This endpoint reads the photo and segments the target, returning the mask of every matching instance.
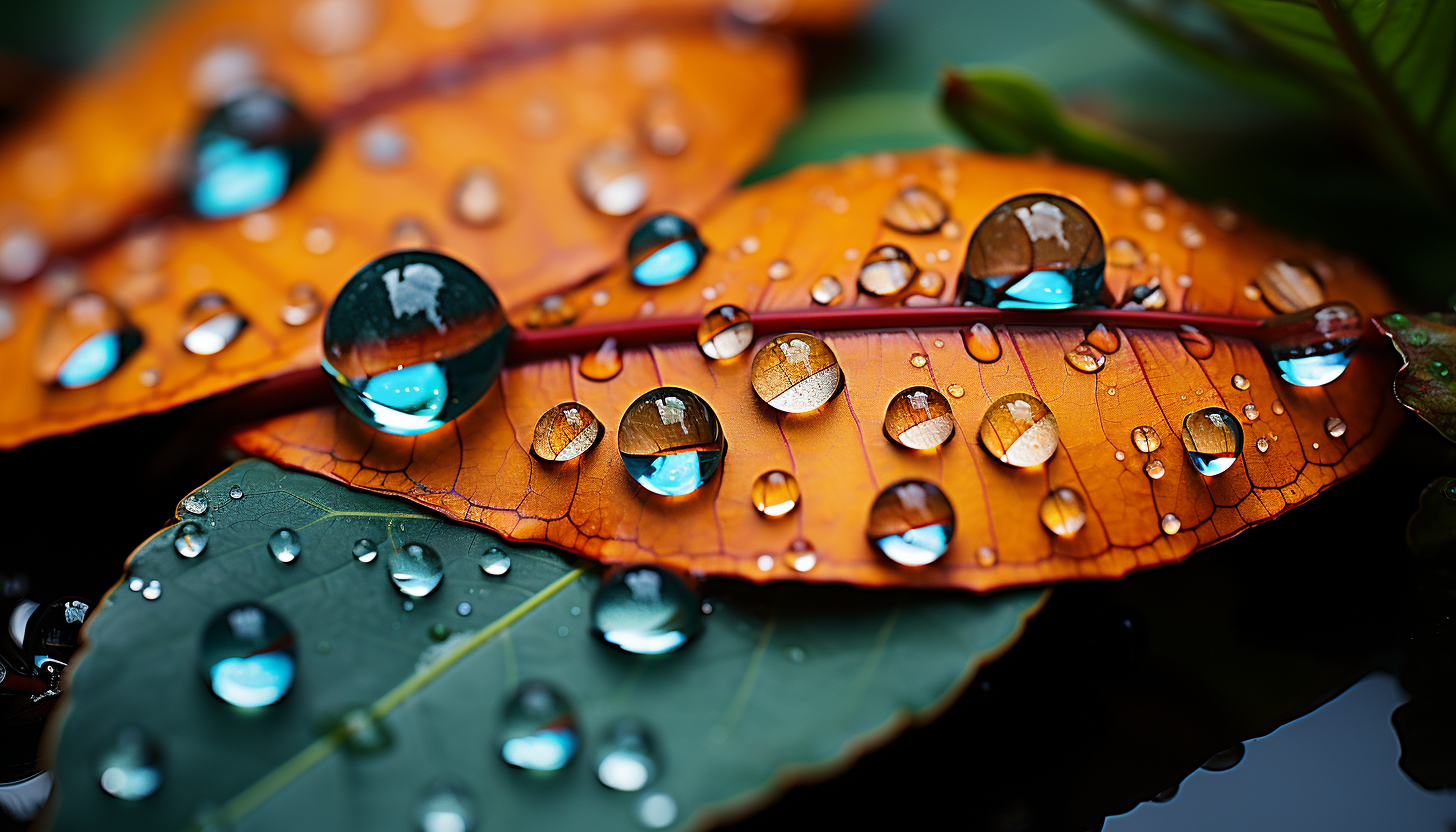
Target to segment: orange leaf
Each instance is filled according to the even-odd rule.
[[[1260,322],[1293,296],[1383,310],[1390,303],[1383,287],[1350,259],[1217,215],[1148,186],[1140,190],[1105,173],[1067,165],[939,150],[806,167],[739,193],[710,216],[700,229],[711,254],[692,277],[662,289],[638,287],[618,267],[570,296],[586,326],[517,334],[512,362],[485,398],[449,427],[409,439],[375,433],[336,406],[278,418],[237,436],[244,450],[371,490],[397,494],[520,540],[548,542],[607,562],[660,562],[703,573],[736,577],[985,589],[1066,579],[1108,577],[1171,561],[1281,513],[1369,463],[1398,425],[1401,413],[1388,394],[1389,356],[1367,335],[1342,376],[1323,387],[1295,387],[1269,368],[1258,344],[1270,335]],[[1119,301],[1136,284],[1163,289],[1166,309],[1013,310],[948,305],[974,229],[1002,200],[1036,191],[1061,194],[1084,207],[1108,239],[1110,292]],[[617,422],[635,397],[662,384],[684,388],[703,398],[717,414],[728,447],[719,471],[688,497],[659,497],[636,486],[618,454]],[[941,488],[956,514],[949,550],[931,565],[907,569],[879,554],[866,535],[873,502],[888,485],[904,479],[924,480]],[[804,330],[820,333],[844,373],[843,391],[809,413],[783,413],[764,404],[782,385],[754,394],[754,354],[776,334]],[[886,241],[902,246],[922,269],[943,269],[947,278],[934,308],[902,308],[916,285],[886,299],[856,293],[856,274],[866,256]],[[1030,394],[1046,404],[1059,426],[1055,451],[1043,465],[1016,468],[997,459],[1019,430],[1002,421],[981,433],[987,408],[1007,394]],[[587,407],[607,429],[601,443],[574,462],[544,463],[528,453],[537,420],[550,407],[569,399]],[[884,421],[899,394],[914,386],[944,393],[955,435],[934,450],[911,451],[887,437]],[[1231,468],[1216,476],[1200,476],[1184,449],[1184,416],[1213,406],[1237,416],[1244,439]],[[735,360],[707,361],[691,339],[701,313],[725,300],[748,308],[757,326],[755,343]],[[956,227],[917,237],[884,228],[880,213],[900,189],[917,182],[939,192]],[[757,477],[778,469],[797,478],[799,504],[779,517],[762,516],[753,504]],[[605,382],[582,377],[580,354],[610,335],[619,347],[623,370]],[[1275,257],[1322,276],[1296,292],[1287,276],[1258,277]],[[838,308],[809,309],[812,286],[829,273],[844,287]],[[1069,359],[1087,341],[1106,350],[1100,372],[1080,372]],[[978,322],[989,327],[972,358],[961,332]],[[1206,453],[1220,437],[1195,425],[1191,438]],[[1138,242],[1145,262],[1129,266],[1121,236]],[[647,302],[659,317],[638,318]]]

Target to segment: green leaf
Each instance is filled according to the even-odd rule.
[[[610,720],[634,715],[652,727],[662,772],[651,788],[669,795],[679,808],[676,826],[698,827],[763,803],[795,779],[830,773],[913,722],[930,718],[957,696],[981,664],[1007,648],[1042,601],[1041,591],[1019,591],[986,596],[952,593],[866,591],[843,587],[711,583],[706,633],[674,654],[652,657],[626,655],[590,634],[589,610],[598,572],[539,546],[509,546],[482,529],[442,521],[405,503],[247,460],[198,489],[211,507],[201,519],[178,509],[178,517],[208,524],[211,539],[195,561],[177,556],[172,526],[145,542],[128,562],[127,576],[161,582],[161,597],[151,602],[122,583],[107,596],[86,626],[88,646],[67,677],[63,720],[53,729],[57,795],[48,810],[51,828],[178,830],[205,824],[233,830],[414,829],[413,809],[429,783],[448,776],[473,793],[478,829],[632,828],[636,795],[613,792],[596,782],[594,757]],[[196,666],[201,629],[217,611],[241,601],[262,601],[289,622],[296,636],[298,674],[292,690],[276,704],[250,713],[231,707],[209,693]],[[520,680],[548,680],[575,702],[585,745],[576,760],[552,777],[507,768],[494,745],[504,700]],[[133,804],[111,798],[98,787],[97,760],[124,726],[137,725],[163,746],[165,780],[157,794]],[[388,551],[409,542],[426,543],[445,559],[445,579],[406,612],[383,564]],[[368,754],[346,748],[344,730],[319,733],[330,717],[363,707],[393,741]],[[292,564],[273,561],[265,542],[280,526],[295,529],[303,549]],[[514,564],[505,576],[487,576],[476,563],[494,544],[506,547]],[[379,541],[381,556],[367,565],[351,557],[356,538]],[[437,645],[429,632],[441,625],[457,634]],[[456,613],[462,600],[474,607],[467,617]]]
[[[1434,427],[1449,441],[1456,442],[1456,314],[1433,313],[1426,317],[1410,316],[1400,313],[1393,313],[1375,321],[1376,328],[1391,340],[1404,363],[1396,375],[1394,388],[1397,400]]]
[[[1014,68],[979,66],[946,72],[942,87],[942,107],[947,116],[980,146],[991,151],[1020,154],[1048,151],[1062,159],[1112,169],[1136,178],[1178,178],[1171,163],[1162,154],[1106,127],[1064,110],[1050,91],[1032,77]]]
[[[1406,527],[1406,537],[1409,548],[1418,555],[1431,558],[1450,557],[1456,553],[1456,477],[1442,477],[1435,479],[1422,490],[1417,511],[1412,516]]]

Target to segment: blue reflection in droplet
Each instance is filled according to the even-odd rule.
[[[1321,355],[1283,358],[1275,362],[1283,378],[1291,384],[1304,387],[1318,387],[1332,382],[1342,374],[1350,363],[1353,353],[1353,347],[1350,351]]]
[[[591,611],[594,629],[606,641],[632,653],[653,655],[666,653],[677,649],[704,629],[700,600],[678,576],[658,566],[639,565],[624,568],[606,578],[594,596]]]
[[[645,259],[633,270],[633,276],[636,281],[645,285],[655,286],[668,284],[682,278],[695,269],[700,259],[699,253],[690,241],[681,240],[667,245]]]
[[[102,752],[98,764],[100,788],[108,794],[121,800],[135,801],[142,800],[154,794],[162,784],[163,779],[161,750],[157,743],[140,728],[129,726],[121,729],[113,743]]]
[[[1032,308],[1055,309],[1069,308],[1075,305],[1073,279],[1061,271],[1032,271],[1003,292],[1007,300],[1000,301],[997,306],[1001,308]]]
[[[269,207],[279,201],[291,185],[313,164],[321,145],[321,133],[285,97],[269,89],[255,88],[240,93],[212,110],[199,128],[192,147],[190,197],[194,210],[203,217],[216,218],[236,216]]]
[[[292,685],[295,666],[293,657],[279,650],[241,658],[231,658],[220,661],[212,667],[212,686],[215,693],[229,703],[242,707],[261,707],[277,702]]]
[[[119,365],[121,357],[120,335],[113,331],[104,331],[92,335],[75,348],[60,366],[55,380],[63,388],[78,388],[92,384],[106,377]]]
[[[506,762],[517,767],[541,771],[559,770],[574,756],[579,746],[575,731],[565,728],[543,728],[531,735],[509,739],[503,744],[502,755]]]
[[[885,536],[875,540],[876,545],[888,557],[898,563],[908,566],[922,566],[935,561],[947,550],[950,532],[946,526],[938,524],[909,529],[902,534]]]
[[[194,207],[201,216],[212,218],[234,216],[267,207],[277,202],[286,191],[289,180],[289,164],[286,156],[280,149],[273,147],[250,149],[244,140],[223,136],[209,142],[201,148],[198,157],[199,176],[192,193]]]
[[[657,456],[635,456],[623,455],[624,464],[631,476],[646,489],[658,494],[668,496],[682,496],[694,492],[705,483],[704,471],[712,472],[718,465],[719,452],[686,450]]]
[[[1189,414],[1184,419],[1182,438],[1185,449],[1194,468],[1204,476],[1216,476],[1230,469],[1242,452],[1243,442],[1243,429],[1237,418],[1224,408],[1213,407],[1202,409]]]
[[[220,612],[203,631],[199,665],[213,692],[226,702],[243,708],[255,708],[271,705],[283,697],[292,686],[295,674],[293,635],[281,618],[265,608],[255,604],[245,603]]]
[[[542,682],[529,681],[522,684],[506,703],[504,718],[500,739],[502,760],[515,767],[544,772],[560,770],[573,758],[580,747],[574,712],[563,696],[554,688]]]
[[[431,430],[444,424],[436,418],[444,408],[448,395],[448,383],[442,368],[435,361],[420,364],[384,373],[370,378],[358,395],[360,401],[373,415],[381,430],[402,435],[412,435]]]
[[[627,253],[634,281],[647,286],[661,286],[680,280],[693,272],[701,263],[706,250],[695,227],[684,218],[671,214],[660,214],[645,220],[634,232],[628,242]]]

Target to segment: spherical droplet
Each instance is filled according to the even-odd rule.
[[[247,319],[240,314],[226,297],[218,293],[210,292],[197,297],[185,310],[181,331],[181,340],[185,349],[193,354],[206,356],[216,354],[233,342],[248,324]]]
[[[924,353],[915,352],[910,355],[910,362],[913,367],[922,368],[926,366],[928,362],[928,358]]]
[[[1157,430],[1151,426],[1136,426],[1130,434],[1135,447],[1142,453],[1150,453],[1158,449],[1161,444],[1161,439]]]
[[[463,223],[476,227],[488,226],[499,219],[503,211],[503,197],[498,179],[491,170],[482,166],[467,168],[461,175],[454,189],[451,207],[456,218]]]
[[[1155,459],[1150,459],[1144,466],[1145,474],[1151,479],[1157,480],[1162,478],[1165,473],[1165,465],[1161,460]]]
[[[1257,420],[1260,414],[1256,405],[1252,403],[1244,404],[1243,411],[1245,418],[1251,421]]]
[[[313,164],[321,149],[322,135],[318,128],[303,116],[290,101],[277,92],[257,86],[223,102],[205,117],[194,140],[190,162],[190,198],[193,209],[204,218],[237,217],[278,203],[291,184],[300,178]]]
[[[473,608],[471,604],[467,602],[460,602],[456,608],[457,615],[464,617],[464,616],[468,616],[473,612]]]
[[[1180,326],[1177,334],[1180,341],[1188,353],[1196,359],[1203,360],[1210,358],[1214,351],[1214,344],[1207,336],[1192,326],[1184,324]]]
[[[938,447],[950,439],[955,429],[955,420],[948,401],[937,389],[925,386],[915,386],[899,392],[891,400],[884,417],[884,430],[892,440],[908,448],[919,450],[927,450]]]
[[[390,579],[401,593],[414,598],[427,596],[439,586],[443,578],[444,564],[439,554],[429,546],[418,543],[409,543],[401,548],[389,551],[386,556],[386,565]]]
[[[230,499],[235,500],[243,499],[244,493],[243,489],[239,485],[234,485],[230,487],[228,494]]]
[[[1320,305],[1326,299],[1323,287],[1311,268],[1305,264],[1277,259],[1268,263],[1256,277],[1256,283],[1264,299],[1272,309],[1281,313],[1294,313]]]
[[[1357,308],[1348,303],[1336,302],[1311,309],[1266,319],[1261,325],[1266,353],[1286,381],[1297,386],[1312,387],[1322,386],[1337,379],[1349,364],[1359,344],[1365,321]]]
[[[1053,490],[1042,500],[1039,510],[1039,517],[1046,528],[1060,537],[1073,537],[1086,523],[1086,512],[1084,503],[1080,494],[1069,488],[1062,487]]]
[[[904,480],[887,487],[872,504],[867,527],[867,535],[876,548],[893,561],[904,566],[924,566],[940,558],[948,548],[955,529],[955,513],[947,497],[939,487],[931,483],[917,480]]]
[[[873,249],[866,257],[859,273],[858,284],[862,291],[875,296],[888,296],[893,295],[905,289],[917,275],[919,271],[910,254],[900,247],[886,244]]]
[[[1205,235],[1199,228],[1191,223],[1184,223],[1179,230],[1179,240],[1180,244],[1189,249],[1194,249],[1202,247],[1206,241]]]
[[[757,511],[767,517],[780,517],[792,511],[797,505],[800,498],[799,486],[796,478],[788,471],[772,470],[760,474],[755,480],[751,488],[751,500]]]
[[[1114,353],[1120,348],[1120,338],[1116,332],[1108,328],[1103,323],[1097,323],[1086,335],[1086,342],[1106,355]]]
[[[1001,355],[1001,346],[993,330],[983,323],[978,322],[962,331],[963,342],[969,355],[981,363],[993,363],[998,360]]]
[[[627,260],[633,279],[641,285],[652,287],[667,285],[685,278],[699,267],[707,251],[694,225],[683,217],[669,213],[663,213],[645,219],[632,234],[627,245]]]
[[[43,236],[34,228],[26,224],[17,224],[6,227],[0,234],[0,278],[12,282],[19,282],[34,276],[44,265],[48,255],[48,247]]]
[[[531,451],[538,459],[548,462],[562,462],[577,458],[595,446],[604,432],[600,423],[589,409],[577,402],[572,401],[559,404],[546,411],[537,422],[532,441]]]
[[[398,435],[415,435],[436,429],[457,417],[482,397],[501,371],[510,329],[495,294],[472,270],[450,258],[433,252],[401,250],[376,259],[352,276],[329,309],[323,330],[324,366],[336,393],[347,408],[372,428]]]
[[[1268,439],[1264,437],[1259,437],[1255,444],[1258,451],[1265,454],[1269,449],[1270,443]]]
[[[1275,400],[1271,408],[1275,415],[1282,415],[1285,413],[1285,409],[1281,401]]]
[[[644,144],[655,154],[667,157],[676,156],[684,150],[689,140],[686,116],[677,95],[663,92],[649,97],[638,121],[638,129]]]
[[[179,555],[185,558],[195,558],[203,552],[210,536],[208,531],[200,524],[194,521],[189,521],[178,525],[174,538],[174,547]]]
[[[291,687],[295,673],[294,635],[283,619],[265,607],[252,603],[242,603],[219,612],[203,630],[199,654],[199,669],[215,695],[231,704],[245,709],[271,705],[283,697]]]
[[[643,795],[636,804],[635,813],[637,821],[647,829],[662,829],[671,826],[678,817],[678,808],[675,800],[669,795],[659,792],[651,792]],[[737,5],[743,5],[742,0]]]
[[[160,746],[139,727],[127,726],[119,730],[113,740],[101,752],[96,765],[100,788],[110,796],[127,801],[138,801],[148,798],[159,789],[163,781],[162,754]]]
[[[1225,409],[1211,406],[1186,415],[1183,423],[1182,440],[1195,469],[1205,476],[1214,476],[1227,471],[1241,454],[1243,442],[1243,432],[1239,421]]]
[[[621,792],[636,792],[651,784],[657,778],[658,770],[654,741],[646,725],[638,720],[630,718],[619,718],[609,726],[598,753],[597,772],[598,780],[607,787]]]
[[[939,195],[924,186],[915,185],[899,191],[882,210],[881,218],[886,225],[898,231],[910,234],[928,234],[939,230],[949,218],[949,209]]]
[[[622,359],[615,338],[607,337],[598,349],[583,356],[578,367],[580,374],[589,379],[596,381],[606,381],[613,378],[621,372],[623,365]]]
[[[1173,535],[1178,533],[1181,528],[1181,521],[1174,513],[1167,513],[1162,516],[1160,523],[1162,531],[1168,535]]]
[[[668,496],[682,496],[696,491],[710,479],[721,463],[726,447],[718,418],[710,406],[694,393],[678,387],[661,387],[642,394],[624,411],[618,431],[619,451],[628,474],[642,487],[656,494]]]
[[[521,684],[505,703],[499,741],[501,757],[508,765],[529,770],[546,772],[560,770],[574,757],[580,746],[575,713],[568,701],[555,687],[541,681],[528,681]]]
[[[965,395],[965,390],[963,386],[957,383],[952,383],[946,386],[946,393],[952,398],[960,399]]]
[[[578,160],[574,174],[574,184],[577,192],[588,205],[607,216],[626,216],[640,209],[649,197],[649,181],[636,155],[628,145],[614,141],[607,141],[589,148]]]
[[[1237,389],[1243,391],[1250,389],[1251,385],[1250,381],[1244,375],[1236,373],[1231,377],[1231,384]]]
[[[766,273],[769,279],[777,281],[786,279],[793,274],[792,264],[783,259],[777,259],[768,266]]]
[[[749,314],[744,310],[734,305],[723,305],[706,314],[697,329],[697,342],[702,353],[709,359],[722,360],[734,358],[741,354],[751,345],[754,335],[754,326]]]
[[[785,562],[788,566],[798,572],[803,573],[812,570],[817,564],[817,554],[812,545],[805,539],[796,539],[790,545],[784,556]]]
[[[474,800],[461,784],[443,780],[432,783],[425,791],[415,808],[416,828],[424,832],[474,832],[476,811]]]
[[[323,304],[317,292],[311,285],[304,283],[295,283],[288,290],[286,301],[279,309],[279,317],[288,326],[301,326],[315,319],[322,310]]]
[[[603,581],[593,599],[591,615],[595,632],[606,641],[632,653],[654,655],[675,651],[703,630],[703,620],[699,599],[675,573],[654,565],[633,565],[612,572]]]
[[[109,377],[142,343],[142,335],[126,318],[117,306],[100,294],[87,292],[71,297],[53,312],[43,328],[34,356],[34,367],[37,377],[44,383],[68,389],[88,386]]]
[[[371,563],[376,559],[378,552],[378,548],[375,542],[367,538],[361,538],[354,543],[352,549],[352,555],[358,562],[365,563]]]
[[[1039,398],[1024,393],[1014,393],[1003,396],[992,403],[983,417],[979,431],[980,441],[987,451],[1003,462],[1018,467],[1030,467],[1046,462],[1056,451],[1059,441],[1059,433],[1056,418]]]
[[[1102,232],[1085,210],[1067,199],[1047,194],[1030,194],[1005,201],[987,216],[972,235],[957,294],[958,303],[1009,308],[1058,309],[1098,303],[1103,289],[1105,256]]]
[[[827,306],[837,304],[843,298],[843,287],[839,279],[833,275],[824,275],[817,280],[811,288],[811,298],[815,304]]]
[[[151,579],[141,591],[141,595],[145,600],[152,601],[159,599],[162,593],[162,587],[159,581]]]
[[[779,335],[767,343],[755,356],[750,373],[754,392],[766,403],[777,410],[793,413],[803,413],[817,409],[829,401],[839,389],[841,372],[836,356],[822,340],[808,333],[796,332]]]
[[[182,502],[182,507],[187,513],[199,516],[205,514],[209,508],[208,498],[206,492],[196,492],[187,496]]]
[[[1326,419],[1324,423],[1325,430],[1330,437],[1334,438],[1340,438],[1345,434],[1347,427],[1343,419],[1336,416],[1331,416]]]
[[[508,554],[498,547],[489,547],[481,557],[480,564],[483,571],[487,574],[493,576],[501,576],[507,574],[511,567],[511,560]]]
[[[1095,347],[1084,343],[1076,346],[1065,354],[1065,358],[1068,364],[1078,371],[1085,373],[1095,373],[1101,370],[1106,364],[1106,357]]]
[[[275,560],[281,563],[291,563],[301,554],[301,543],[297,533],[290,529],[284,528],[276,531],[271,535],[267,543],[268,550]]]

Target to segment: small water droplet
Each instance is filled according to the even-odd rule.
[[[323,304],[318,294],[311,285],[304,283],[295,283],[289,288],[285,304],[279,308],[279,317],[288,326],[301,326],[315,319],[322,310]]]
[[[1323,286],[1310,267],[1302,263],[1278,259],[1268,262],[1256,277],[1256,284],[1263,298],[1271,308],[1280,313],[1294,313],[1320,305],[1325,299]]]
[[[187,513],[198,516],[206,514],[209,508],[208,495],[204,492],[196,492],[185,498],[182,503],[182,507]]]
[[[1262,297],[1261,291],[1256,285],[1250,284],[1243,287],[1242,293],[1245,299],[1252,301],[1259,301]]]
[[[1086,333],[1086,342],[1104,354],[1113,354],[1120,348],[1120,339],[1116,332],[1108,328],[1103,323],[1099,323]]]
[[[292,686],[295,673],[294,635],[282,618],[263,606],[251,603],[244,603],[221,610],[203,630],[199,655],[199,669],[212,690],[219,698],[237,707],[252,708],[268,706],[282,698]]]
[[[480,564],[483,571],[488,575],[497,576],[505,575],[511,569],[511,559],[503,550],[497,547],[489,547],[481,558]]]
[[[833,275],[823,275],[811,286],[811,298],[815,304],[827,306],[837,304],[843,298],[843,288],[839,279]]]
[[[393,248],[400,250],[412,250],[429,249],[434,247],[433,238],[423,220],[416,216],[408,215],[396,219],[390,230],[390,241]]]
[[[926,366],[928,362],[928,358],[924,353],[915,352],[910,355],[910,363],[913,367],[922,368]]]
[[[131,592],[138,592],[142,590],[145,585],[145,581],[138,577],[134,577],[129,580],[128,587]]]
[[[1258,419],[1260,414],[1256,405],[1252,403],[1244,404],[1243,411],[1245,418],[1250,421],[1254,421]]]
[[[786,279],[793,274],[793,269],[791,264],[787,260],[781,259],[777,259],[768,266],[766,273],[769,279],[776,281]]]
[[[1241,454],[1243,443],[1243,430],[1238,420],[1224,408],[1212,407],[1198,410],[1186,416],[1183,423],[1182,440],[1195,469],[1205,476],[1215,476],[1228,470]]]
[[[1160,231],[1166,226],[1166,218],[1160,209],[1152,206],[1146,206],[1139,211],[1139,218],[1145,228],[1155,232]]]
[[[529,329],[546,329],[569,325],[576,320],[577,311],[573,303],[559,294],[554,294],[545,297],[533,304],[526,314],[525,323]]]
[[[917,450],[927,450],[940,446],[950,439],[955,429],[955,421],[948,401],[937,389],[924,386],[914,386],[900,392],[892,398],[884,418],[884,429],[888,437],[905,447]]]
[[[1256,441],[1256,447],[1259,452],[1266,453],[1270,447],[1270,443],[1268,439],[1260,436]]]
[[[1231,379],[1231,384],[1237,389],[1243,391],[1250,389],[1251,385],[1250,381],[1244,375],[1235,373]]]
[[[1277,415],[1282,415],[1286,412],[1281,400],[1275,400],[1272,405],[1272,412]]]
[[[112,797],[130,801],[144,800],[154,794],[162,786],[163,776],[161,747],[139,727],[128,726],[119,730],[112,742],[101,752],[96,765],[101,789]]]
[[[786,645],[783,649],[783,654],[786,659],[795,664],[802,664],[807,657],[806,651],[801,647],[797,645]]]
[[[538,459],[549,462],[562,462],[577,458],[595,446],[604,432],[600,423],[592,412],[583,405],[574,401],[559,404],[544,413],[538,421],[533,436],[531,451]]]
[[[686,116],[677,96],[666,92],[660,92],[649,97],[638,121],[638,127],[644,144],[656,155],[669,157],[677,155],[685,149],[689,139]]]
[[[651,792],[643,795],[638,801],[635,808],[636,819],[644,827],[650,829],[661,829],[671,826],[678,817],[678,808],[675,800],[668,795],[660,792]]]
[[[1298,386],[1315,387],[1330,383],[1343,373],[1359,344],[1365,321],[1357,308],[1348,303],[1336,302],[1315,308],[1267,319],[1261,324],[1265,349],[1269,358],[1276,366],[1285,380]]]
[[[634,281],[641,285],[655,287],[675,283],[693,273],[700,265],[707,251],[695,226],[685,218],[672,213],[662,213],[647,218],[634,230],[627,244],[627,260]]]
[[[757,568],[763,572],[768,572],[772,570],[775,562],[772,555],[765,554],[759,556],[756,561]]]
[[[977,549],[976,556],[977,563],[982,567],[988,568],[995,565],[998,559],[996,551],[992,548],[988,546],[982,546]]]
[[[743,353],[753,342],[754,328],[752,320],[746,311],[734,305],[723,305],[707,313],[699,324],[696,335],[700,350],[708,359],[719,360],[732,359]]]
[[[401,167],[409,160],[413,143],[398,124],[386,116],[378,116],[364,124],[357,136],[358,150],[365,165],[378,169],[389,169]]]
[[[209,539],[209,532],[196,522],[188,521],[178,526],[174,539],[174,547],[179,555],[185,558],[195,558],[203,552]]]
[[[190,199],[193,209],[204,218],[237,217],[272,205],[280,200],[291,184],[300,178],[313,164],[321,149],[321,133],[290,101],[271,89],[256,86],[219,104],[204,119],[194,140],[190,161]]]
[[[455,185],[451,202],[454,215],[461,222],[474,227],[487,226],[499,220],[503,211],[503,196],[499,180],[491,169],[481,166],[466,168]]]
[[[574,184],[577,192],[589,206],[608,216],[626,216],[640,209],[647,201],[649,194],[649,182],[637,156],[628,145],[615,141],[607,141],[589,148],[575,165]]]
[[[415,808],[416,826],[421,832],[473,832],[475,825],[476,810],[474,801],[465,787],[457,783],[441,780],[427,787]]]
[[[331,225],[325,220],[316,220],[305,232],[303,239],[303,248],[310,253],[318,255],[326,254],[334,248],[335,242],[335,236]]]
[[[416,598],[427,596],[437,588],[443,578],[444,564],[439,554],[429,546],[418,543],[411,543],[388,552],[385,560],[390,579],[401,593]]]
[[[1175,535],[1181,530],[1181,521],[1174,513],[1167,513],[1162,516],[1160,524],[1163,532],[1167,535]]]
[[[49,317],[43,329],[34,354],[34,367],[37,377],[44,383],[70,389],[89,386],[110,376],[142,343],[142,335],[127,319],[120,309],[105,296],[92,292],[84,292],[67,298]]]
[[[1161,444],[1161,439],[1157,430],[1151,426],[1136,426],[1131,433],[1131,438],[1137,450],[1143,453],[1150,453],[1157,450]]]
[[[285,528],[275,531],[269,538],[267,548],[274,559],[281,563],[291,563],[301,554],[301,543],[296,532],[290,529]]]
[[[995,334],[986,324],[977,322],[962,332],[963,342],[969,355],[981,363],[993,363],[998,360],[1001,355],[1001,347]]]
[[[1086,511],[1082,496],[1072,489],[1063,487],[1052,490],[1042,501],[1039,510],[1039,517],[1047,529],[1061,537],[1073,537],[1086,523]]]
[[[365,563],[371,563],[376,559],[378,552],[378,548],[374,541],[366,538],[361,538],[354,543],[352,549],[352,555],[358,562]]]
[[[498,738],[502,759],[510,765],[523,769],[546,772],[560,770],[575,756],[580,746],[575,712],[564,696],[553,686],[541,681],[526,681],[521,684],[505,703],[502,727]]]
[[[1039,398],[1024,393],[1014,393],[1003,396],[992,403],[983,417],[979,431],[980,441],[987,451],[1004,463],[1018,467],[1031,467],[1046,462],[1056,451],[1059,441],[1059,433],[1056,418]]]
[[[240,315],[223,295],[216,293],[207,293],[200,296],[191,303],[184,314],[182,329],[182,345],[191,353],[204,356],[218,353],[234,341],[248,325],[247,319]]]
[[[858,276],[858,286],[866,293],[877,296],[890,296],[898,293],[907,287],[919,272],[910,254],[900,247],[886,244],[875,248],[866,256]]]
[[[435,623],[430,626],[427,631],[427,636],[433,641],[437,643],[446,641],[451,636],[451,630],[443,624],[439,623]],[[410,604],[413,606],[412,602],[405,602]]]
[[[1180,244],[1189,249],[1196,249],[1202,247],[1206,241],[1205,235],[1198,227],[1190,223],[1184,223],[1179,230],[1179,240]]]
[[[758,237],[750,235],[743,238],[739,243],[739,247],[743,253],[751,255],[755,253],[759,250],[761,243]]]
[[[1180,326],[1177,334],[1180,341],[1188,353],[1196,359],[1205,360],[1211,357],[1214,351],[1214,344],[1210,338],[1195,328],[1186,324]]]
[[[1245,745],[1241,742],[1210,757],[1200,768],[1214,772],[1219,772],[1231,769],[1239,764],[1245,756]]]
[[[915,185],[902,190],[895,195],[882,211],[881,218],[886,225],[898,231],[911,234],[929,234],[941,229],[949,217],[949,209],[939,195],[924,186]]]
[[[683,388],[662,387],[643,393],[624,411],[618,430],[619,452],[627,472],[642,487],[656,494],[667,496],[681,496],[692,493],[704,485],[718,469],[726,448],[720,423],[716,414],[706,401]]]
[[[755,356],[750,373],[754,390],[761,400],[777,410],[792,413],[805,413],[825,405],[838,391],[841,379],[841,370],[835,355],[823,341],[809,333],[795,332],[777,336],[762,347]]]
[[[784,556],[785,563],[793,570],[802,573],[812,570],[817,564],[817,553],[809,542],[803,539],[797,539],[792,542]]]
[[[1116,450],[1114,454],[1114,458],[1118,461],[1124,461],[1126,457],[1125,453],[1120,450]]]
[[[945,278],[939,271],[931,270],[926,270],[919,273],[914,281],[912,290],[918,298],[919,305],[936,305],[926,302],[926,298],[937,299],[943,291],[945,286]],[[912,305],[911,298],[906,298],[906,305]]]
[[[1084,343],[1076,346],[1065,354],[1065,359],[1070,366],[1083,373],[1097,373],[1106,365],[1106,357],[1096,348],[1089,344]]]
[[[619,718],[609,725],[598,754],[597,777],[602,784],[617,791],[636,792],[651,784],[657,778],[658,768],[655,751],[655,743],[647,726],[638,720],[630,718]]]
[[[761,474],[755,479],[751,489],[751,499],[754,506],[759,513],[767,517],[780,517],[790,512],[797,507],[800,496],[799,486],[796,478],[789,472],[778,470],[771,470]]]
[[[950,383],[946,388],[946,392],[950,397],[958,399],[963,397],[965,394],[965,390],[963,386],[957,383]]]
[[[871,506],[866,535],[879,551],[896,563],[906,566],[923,566],[938,560],[947,549],[955,528],[955,513],[945,493],[935,484],[917,480],[903,480],[884,489]]]
[[[0,278],[12,282],[19,282],[28,279],[37,273],[45,263],[48,255],[48,249],[44,237],[32,226],[21,224],[7,226],[0,234]]]
[[[677,575],[663,568],[651,565],[633,565],[610,573],[594,595],[591,610],[594,631],[604,640],[630,653],[655,655],[675,651],[703,630],[699,599]]]
[[[142,597],[149,601],[158,600],[162,593],[162,587],[159,581],[151,579],[141,591]]]
[[[1345,434],[1347,427],[1343,419],[1335,416],[1331,416],[1326,419],[1324,423],[1325,430],[1330,437],[1334,438],[1340,438]]]
[[[582,376],[595,381],[606,381],[612,379],[622,371],[623,363],[615,338],[607,337],[597,350],[583,356],[579,364],[579,371]]]
[[[1070,200],[1046,194],[1031,194],[1007,200],[987,215],[972,235],[957,294],[958,303],[1006,308],[1060,309],[1097,303],[1103,288],[1105,257],[1102,233],[1088,213]]]
[[[230,487],[229,492],[228,493],[231,500],[238,500],[244,498],[244,490],[238,485],[234,485]]]

